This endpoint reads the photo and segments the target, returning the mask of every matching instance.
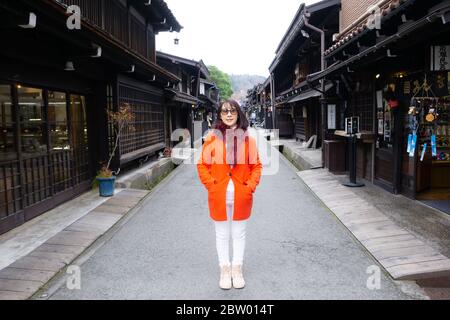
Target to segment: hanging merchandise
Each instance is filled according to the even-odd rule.
[[[411,100],[411,101],[409,109],[408,114],[415,117],[416,116],[419,114],[418,103],[418,101],[413,97]]]
[[[427,122],[434,122],[437,118],[438,114],[437,113],[436,100],[433,100],[428,107],[428,113],[425,118]]]
[[[407,149],[407,153],[409,154],[411,149],[412,143],[412,136],[413,138],[412,134],[408,134],[408,140]]]
[[[414,157],[415,151],[417,140],[417,134],[414,133],[412,138],[411,145],[409,153],[409,157]]]
[[[395,109],[399,106],[399,102],[395,93],[396,86],[394,85],[396,84],[389,84],[387,89],[386,91],[386,95],[385,99],[387,100],[387,105],[388,105],[390,110],[394,110]]]
[[[420,156],[420,161],[423,162],[424,156],[426,151],[427,145],[427,143],[424,143],[422,147],[421,158]]]
[[[437,156],[436,143],[436,135],[433,134],[431,137],[431,144],[432,152],[432,156],[435,157]]]

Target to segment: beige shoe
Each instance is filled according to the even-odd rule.
[[[219,285],[221,289],[225,289],[226,290],[231,289],[232,285],[231,278],[231,266],[223,266],[221,267],[220,280]]]
[[[232,268],[231,274],[233,287],[237,289],[241,289],[245,287],[245,282],[242,271],[242,265],[233,265]]]

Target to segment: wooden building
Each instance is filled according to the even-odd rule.
[[[196,61],[161,52],[157,52],[157,63],[165,69],[178,76],[181,80],[175,88],[167,88],[167,105],[169,124],[169,134],[178,129],[185,129],[189,130],[192,142],[199,138],[193,133],[202,134],[208,129],[208,116],[212,119],[217,115],[218,94],[215,84],[210,81],[210,74],[208,69],[202,60]],[[171,140],[170,145],[172,146],[178,142]],[[196,127],[196,132],[193,131]]]
[[[252,124],[258,124],[258,125],[262,124],[265,118],[265,109],[262,102],[262,96],[260,93],[262,90],[262,84],[257,84],[252,88],[247,91],[245,102],[245,109],[247,117],[251,120]],[[254,114],[256,118],[252,119],[252,114]]]
[[[181,27],[163,0],[144,1],[130,0],[32,0],[0,1],[0,34],[2,38],[0,49],[0,156],[0,234],[19,225],[90,188],[92,181],[101,162],[106,160],[115,139],[111,125],[107,119],[106,110],[116,110],[121,103],[129,103],[135,116],[134,131],[125,132],[114,161],[114,170],[163,149],[167,143],[165,126],[167,114],[165,106],[165,88],[176,86],[181,79],[156,64],[155,35],[163,31],[180,31]],[[81,12],[81,22],[78,29],[76,23],[77,12]]]
[[[321,90],[331,90],[334,85],[330,82],[324,87],[311,87],[306,80],[307,75],[321,71],[324,67],[321,53],[332,43],[332,37],[339,29],[339,18],[340,0],[326,0],[307,6],[301,4],[297,12],[276,51],[276,55],[269,68],[273,81],[276,113],[275,117],[276,127],[279,131],[280,136],[294,137],[299,140],[305,141],[311,138],[318,142],[315,146],[319,147],[322,136],[322,115],[320,102]]]
[[[328,68],[323,72],[307,76],[310,83],[317,83],[321,78],[333,82],[339,89],[336,93],[327,93],[325,103],[337,105],[336,130],[327,130],[327,139],[339,139],[345,135],[345,117],[358,116],[359,124],[357,163],[358,175],[394,193],[400,193],[415,199],[446,200],[450,203],[450,79],[450,1],[432,1],[396,0],[384,1],[372,12],[367,10],[369,2],[365,8],[360,8],[356,18],[352,0],[342,0],[341,31],[335,38],[336,42],[325,51]]]
[[[274,127],[273,111],[272,98],[271,77],[270,75],[258,89],[257,92],[258,96],[258,100],[262,107],[264,114],[264,129],[273,129]]]

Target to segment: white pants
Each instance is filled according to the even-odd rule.
[[[242,265],[244,256],[246,233],[246,226],[247,220],[239,221],[233,221],[234,193],[234,185],[231,179],[227,189],[226,204],[228,221],[215,222],[216,240],[216,245],[220,266],[230,265],[230,256],[229,252],[230,234],[232,238],[233,253],[232,264],[235,265]]]

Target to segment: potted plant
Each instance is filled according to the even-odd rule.
[[[99,195],[105,197],[109,197],[114,195],[115,183],[116,175],[120,170],[116,172],[110,169],[112,160],[115,154],[120,141],[120,137],[122,133],[124,128],[128,126],[131,130],[135,128],[130,125],[134,118],[130,105],[126,103],[120,104],[119,110],[115,112],[107,110],[108,119],[112,122],[114,129],[115,135],[115,141],[114,146],[109,155],[109,158],[106,164],[103,164],[96,177],[97,182],[99,187]]]

